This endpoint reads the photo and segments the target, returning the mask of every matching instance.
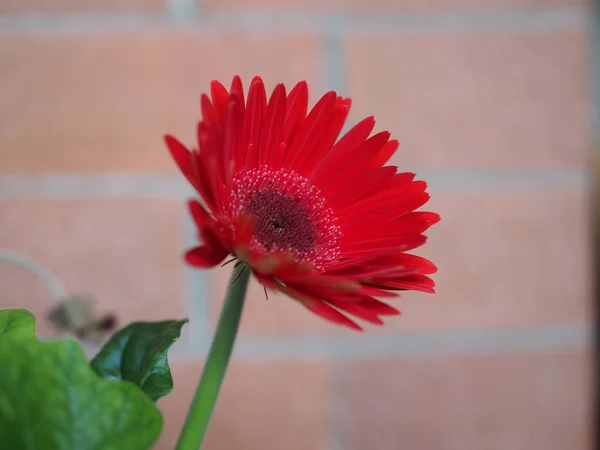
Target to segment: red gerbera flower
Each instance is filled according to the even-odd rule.
[[[288,94],[283,84],[278,84],[268,100],[261,78],[252,79],[246,101],[240,77],[234,77],[230,91],[217,81],[211,83],[211,97],[201,96],[202,119],[197,128],[199,150],[189,150],[175,138],[166,135],[166,142],[178,166],[204,201],[190,200],[189,208],[198,227],[202,245],[187,251],[185,259],[190,265],[205,268],[216,266],[230,254],[250,267],[257,279],[267,288],[285,293],[325,319],[360,330],[344,313],[381,325],[381,316],[400,314],[397,310],[375,298],[398,296],[394,291],[413,290],[433,293],[434,282],[427,276],[437,270],[430,261],[406,252],[423,244],[426,239],[423,232],[440,219],[436,213],[414,211],[427,202],[426,182],[414,180],[413,173],[397,173],[397,167],[385,165],[399,146],[387,131],[370,136],[375,120],[368,116],[337,140],[347,118],[351,102],[332,91],[325,94],[307,114],[308,90],[306,82],[299,82]]]

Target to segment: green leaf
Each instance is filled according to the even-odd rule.
[[[28,311],[24,309],[5,309],[0,311],[0,338],[7,336],[23,338],[24,337],[35,338],[35,317]]]
[[[101,379],[90,367],[78,343],[70,338],[57,341],[41,342],[34,338],[27,339],[7,334],[0,339],[0,440],[2,448],[17,450],[148,450],[159,436],[162,426],[162,416],[150,399],[133,384],[122,382],[112,382]]]
[[[180,335],[182,326],[188,321],[186,319],[179,321],[172,320],[159,322],[135,322],[126,327],[115,334],[92,361],[91,365],[99,375],[108,380],[125,380],[133,383],[141,388],[154,402],[171,392],[173,388],[173,382],[167,358],[167,351]]]

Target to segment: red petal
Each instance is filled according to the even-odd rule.
[[[362,287],[358,281],[342,276],[323,274],[308,276],[305,274],[297,278],[291,277],[286,277],[286,280],[293,284],[303,285],[310,288],[311,291],[318,292],[324,291],[350,294],[359,292]]]
[[[357,324],[344,315],[338,311],[332,308],[322,301],[318,301],[310,304],[303,303],[305,307],[314,313],[329,321],[345,326],[358,331],[363,331],[362,327]]]
[[[193,266],[203,268],[208,268],[213,267],[221,263],[228,254],[228,252],[219,245],[206,245],[198,247],[189,250],[185,255],[185,259],[187,263]]]
[[[248,95],[248,101],[244,124],[244,130],[243,147],[248,150],[252,144],[255,151],[246,153],[245,166],[246,171],[257,167],[260,141],[260,136],[262,128],[262,122],[266,107],[266,95],[263,82],[259,77],[255,77],[251,84]]]
[[[328,299],[328,298],[324,300],[339,309],[369,322],[375,324],[379,325],[383,325],[383,321],[372,311],[368,309],[363,307],[361,304],[353,302],[346,302],[342,300],[336,299]]]
[[[286,92],[283,84],[278,84],[275,88],[268,103],[265,117],[263,121],[263,128],[261,134],[261,139],[258,165],[272,165],[272,160],[279,160],[276,153],[279,153],[282,140],[281,133],[284,125],[286,105]]]
[[[348,258],[359,257],[366,254],[370,254],[382,252],[391,253],[391,251],[396,252],[404,252],[423,245],[427,240],[426,236],[420,235],[405,235],[392,238],[371,239],[367,239],[363,241],[345,245],[341,249],[341,257]]]
[[[388,220],[380,223],[378,227],[374,229],[369,221],[356,222],[349,224],[344,224],[342,242],[350,243],[363,239],[366,234],[374,238],[382,238],[408,234],[421,234],[438,221],[439,217],[436,213],[420,212],[410,212],[397,219]]]
[[[245,170],[252,170],[252,168],[256,168],[257,167],[258,155],[259,151],[257,146],[253,144],[249,144],[247,150],[246,149],[245,162]]]
[[[211,133],[214,133],[217,140],[220,144],[220,136],[222,132],[222,123],[216,110],[214,106],[209,98],[206,94],[201,94],[201,102],[202,121]]]
[[[307,84],[304,80],[295,85],[288,95],[286,102],[286,116],[281,136],[282,136],[282,141],[286,144],[286,148],[290,144],[296,132],[300,125],[304,120],[306,116],[308,104],[308,89]],[[273,167],[279,167],[280,164],[277,164]]]
[[[394,175],[397,169],[395,166],[387,166],[378,168],[365,173],[356,178],[343,189],[335,191],[328,195],[328,204],[335,209],[343,207],[361,199],[374,191],[384,185],[387,180]]]
[[[366,295],[370,297],[379,297],[392,298],[399,297],[397,293],[367,285],[362,285],[360,293]]]
[[[255,217],[251,213],[247,213],[241,215],[233,221],[233,225],[235,232],[235,239],[237,244],[241,244],[249,247],[254,234],[255,226]]]
[[[224,174],[224,182],[228,186],[234,173],[235,167],[235,161],[234,157],[240,153],[240,149],[243,147],[242,134],[243,119],[244,119],[242,107],[238,100],[238,96],[231,95],[227,104],[225,115],[225,122],[223,147],[221,155]]]
[[[173,158],[180,169],[185,176],[192,174],[192,168],[191,159],[192,155],[190,151],[179,141],[175,138],[169,135],[165,135],[164,138],[167,146]]]
[[[258,272],[253,270],[253,274],[259,282],[260,283],[264,285],[266,287],[273,290],[278,290],[279,284],[275,281],[273,277],[263,275]]]
[[[223,161],[221,153],[222,147],[222,142],[216,140],[221,138],[208,127],[205,122],[200,122],[197,129],[198,139],[201,155],[197,163],[202,164],[203,172],[207,178],[207,183],[210,188],[211,193],[215,200],[215,204],[221,204],[223,200],[223,192],[222,188],[223,184]]]
[[[366,210],[379,209],[377,208],[386,207],[388,203],[393,204],[401,200],[405,200],[417,197],[420,194],[426,193],[427,183],[423,181],[411,181],[413,182],[402,183],[401,185],[380,190],[367,197],[365,197],[344,209],[344,215],[349,216],[356,211],[364,212]]]
[[[225,113],[228,99],[229,95],[226,88],[219,82],[216,80],[211,81],[211,94],[212,102],[216,111],[219,122],[223,124],[225,120]]]
[[[434,273],[437,269],[434,264],[423,258],[407,253],[390,253],[383,255],[376,255],[368,254],[359,258],[343,259],[333,264],[328,267],[328,272],[335,276],[344,276],[359,280],[379,276],[387,276],[388,273],[393,278],[398,278],[419,273],[423,274]]]
[[[240,77],[236,75],[233,78],[230,89],[230,95],[236,95],[241,106],[243,111],[245,111],[245,104],[243,87],[242,82]]]
[[[395,188],[409,183],[413,181],[416,175],[415,173],[407,172],[397,173],[388,183],[388,187]]]
[[[317,146],[317,144],[326,131],[334,108],[337,96],[333,90],[324,95],[313,108],[295,135],[293,140],[289,145],[283,163],[283,167],[294,169],[298,163],[300,166],[310,156]]]
[[[306,176],[310,175],[315,167],[320,163],[324,156],[330,149],[339,135],[346,121],[349,111],[351,103],[350,99],[342,99],[339,96],[336,101],[336,105],[326,130],[322,137],[316,145],[314,150],[304,163],[298,162],[296,169],[299,174]]]
[[[242,117],[242,128],[246,112],[243,87],[239,76],[235,76],[232,81],[231,88],[231,95],[235,95],[237,98]],[[242,136],[239,143],[236,147],[235,152],[233,155],[233,174],[235,174],[241,170],[244,166],[247,147],[244,147],[245,143],[243,139],[243,128],[241,129]]]
[[[436,223],[440,221],[440,216],[436,213],[421,211],[415,211],[417,212],[412,212],[392,222],[398,229],[404,230],[408,233],[413,233],[418,234],[422,233]]]
[[[227,249],[231,249],[231,236],[229,232],[223,229],[222,225],[214,217],[210,215],[198,201],[194,199],[190,199],[188,202],[188,206],[191,214],[202,236],[206,229],[222,247]]]
[[[368,196],[361,200],[361,203],[367,200],[372,200],[371,204],[362,204],[361,207],[356,206],[358,202],[351,205],[349,207],[338,213],[338,221],[345,226],[355,225],[360,222],[367,221],[371,223],[377,223],[386,220],[392,220],[397,219],[417,209],[427,203],[430,197],[426,192],[420,192],[401,198],[382,198],[377,201]]]
[[[292,279],[296,277],[305,277],[313,271],[313,266],[309,263],[302,263],[298,262],[295,255],[291,252],[267,253],[261,250],[249,249],[248,256],[245,260],[252,267],[264,275],[271,275],[275,276],[279,279]]]
[[[432,279],[424,275],[417,274],[402,278],[396,279],[377,278],[373,280],[373,285],[386,289],[405,290],[412,290],[430,293],[435,293],[434,286],[435,284]]]
[[[177,165],[193,187],[198,191],[211,210],[214,210],[216,205],[209,179],[205,175],[203,169],[200,165],[201,161],[198,155],[191,152],[182,144],[176,139],[169,135],[165,135],[165,141]]]
[[[376,256],[368,255],[371,259],[368,261],[359,261],[344,267],[338,268],[337,266],[335,270],[329,270],[328,272],[333,273],[339,276],[344,276],[362,282],[367,282],[378,276],[386,275],[392,273],[397,277],[406,276],[419,273],[419,270],[415,268],[401,268],[389,265],[377,265],[376,262],[381,258],[381,254]],[[351,262],[358,260],[355,258],[344,260]],[[395,254],[382,255],[384,256],[392,256]]]
[[[365,308],[370,310],[378,315],[389,315],[387,316],[396,315],[402,314],[396,309],[387,304],[372,298],[361,300],[360,304]]]
[[[397,140],[391,140],[385,144],[377,154],[371,161],[368,166],[370,169],[383,166],[385,164],[386,164],[396,151],[398,149],[399,143]]]
[[[325,156],[314,169],[309,176],[309,180],[319,186],[323,185],[320,181],[325,182],[330,181],[322,175],[327,173],[333,168],[343,167],[349,154],[367,139],[373,128],[375,123],[373,116],[364,119],[352,128],[329,150]]]
[[[370,253],[364,255],[360,257],[348,258],[343,258],[336,262],[329,265],[328,267],[328,271],[343,271],[348,270],[351,268],[355,268],[358,266],[359,268],[373,260],[376,260],[382,256],[381,254],[376,254]]]
[[[319,298],[301,289],[290,286],[280,286],[278,289],[304,305],[307,309],[329,321],[352,328],[359,331],[363,329],[347,317],[326,304]]]
[[[190,199],[188,202],[188,207],[193,218],[198,228],[202,229],[207,226],[208,221],[213,219],[210,216],[202,206],[196,199]]]
[[[399,255],[395,255],[395,262],[397,266],[410,267],[415,268],[422,274],[432,274],[437,272],[437,268],[435,264],[428,260],[424,258],[419,256],[405,253]]]
[[[348,160],[344,166],[333,168],[328,172],[323,173],[323,177],[329,180],[322,184],[323,188],[330,192],[335,192],[341,189],[358,175],[363,173],[370,162],[387,142],[390,136],[390,132],[382,132],[376,134],[360,145],[349,156]]]

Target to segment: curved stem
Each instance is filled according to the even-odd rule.
[[[39,278],[47,286],[53,297],[59,301],[63,300],[68,296],[68,292],[58,278],[50,270],[39,262],[28,256],[4,248],[0,248],[0,262],[3,261],[12,264],[20,266],[29,271]]]
[[[243,307],[251,270],[244,264],[240,263],[235,267],[229,282],[224,304],[204,369],[202,376],[199,382],[183,428],[175,450],[198,450],[203,440],[229,361],[235,341]]]

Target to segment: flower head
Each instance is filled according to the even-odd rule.
[[[397,296],[396,291],[409,290],[433,292],[434,283],[428,276],[437,270],[430,261],[406,252],[423,244],[426,239],[423,232],[440,219],[436,213],[414,211],[427,202],[426,182],[414,180],[414,173],[397,173],[397,167],[386,164],[398,147],[398,141],[391,140],[388,131],[371,135],[375,122],[373,116],[362,120],[338,140],[352,102],[328,91],[308,113],[308,90],[306,82],[298,82],[288,94],[283,84],[278,84],[268,99],[260,77],[252,79],[246,101],[240,78],[235,76],[229,91],[217,81],[211,83],[211,97],[201,95],[202,119],[197,127],[198,149],[189,150],[175,138],[166,135],[166,142],[177,164],[203,200],[189,201],[190,211],[198,228],[202,245],[187,251],[185,258],[190,265],[206,268],[218,265],[230,254],[249,266],[256,278],[269,289],[281,291],[325,319],[361,330],[348,315],[381,325],[381,316],[400,314],[397,310],[376,298]]]

